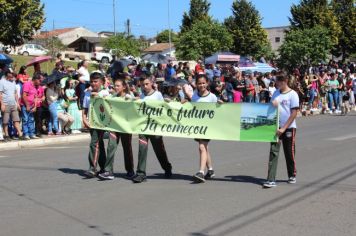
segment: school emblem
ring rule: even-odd
[[[93,101],[91,111],[91,122],[93,122],[95,127],[103,128],[110,127],[110,125],[112,121],[113,110],[111,102],[105,99],[101,98],[98,98]]]

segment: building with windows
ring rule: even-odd
[[[277,27],[265,28],[265,29],[267,32],[269,41],[270,41],[272,48],[273,51],[277,51],[284,41],[286,31],[289,30],[289,26],[280,26],[282,27]]]

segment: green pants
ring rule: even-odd
[[[91,139],[89,147],[89,153],[88,157],[89,163],[89,170],[96,171],[97,171],[97,165],[99,162],[100,170],[104,170],[104,166],[106,161],[106,156],[104,142],[103,140],[104,132],[103,130],[94,129],[90,129],[90,133]]]
[[[268,175],[267,180],[270,181],[275,181],[276,177],[278,161],[279,154],[281,143],[282,143],[284,151],[287,166],[288,176],[289,177],[295,177],[297,172],[296,168],[295,157],[295,138],[296,130],[297,129],[293,128],[291,129],[287,129],[280,137],[280,141],[277,143],[271,143],[269,161],[268,171]]]
[[[115,158],[116,151],[121,137],[124,154],[124,156],[125,168],[128,174],[129,173],[133,173],[134,171],[134,165],[132,149],[132,135],[130,134],[121,133],[117,132],[110,132],[109,137],[109,139],[107,149],[107,156],[105,166],[105,171],[113,172],[114,156]]]
[[[150,140],[157,158],[162,168],[162,169],[166,171],[171,170],[172,166],[169,162],[166,151],[164,145],[162,136],[144,135],[139,135],[139,152],[138,157],[137,174],[146,175],[146,165],[147,159],[148,145],[148,141]]]

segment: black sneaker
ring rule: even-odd
[[[114,176],[112,172],[106,171],[105,172],[99,173],[98,176],[100,179],[105,180],[113,180],[114,178]]]
[[[204,175],[203,173],[199,172],[197,172],[194,176],[193,174],[193,178],[194,182],[199,183],[203,183],[205,182]]]
[[[132,179],[133,182],[136,183],[141,183],[147,180],[147,179],[146,175],[140,174],[136,174]]]
[[[172,178],[172,174],[173,176],[172,171],[172,167],[168,168],[170,169],[165,170],[165,178],[169,179]]]
[[[5,142],[9,142],[12,141],[10,137],[8,136],[4,136],[4,140]]]
[[[206,181],[208,179],[214,178],[215,176],[214,170],[208,170],[206,175],[205,176]]]
[[[124,176],[128,179],[132,179],[135,175],[135,172],[133,171],[131,172],[127,172],[126,176]]]
[[[95,178],[97,176],[97,172],[92,170],[87,170],[89,171],[85,171],[84,174],[87,178]]]

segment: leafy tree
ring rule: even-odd
[[[333,52],[334,55],[338,56],[342,55],[344,60],[352,54],[356,52],[356,8],[354,4],[355,0],[332,0],[332,8],[334,13],[341,28],[341,32],[340,34],[338,43]]]
[[[208,0],[190,0],[190,8],[189,13],[185,12],[184,11],[181,29],[181,32],[184,32],[190,29],[195,22],[202,20],[206,20],[210,22],[212,21],[211,17],[209,16],[209,12],[211,4]]]
[[[261,18],[258,12],[252,3],[246,0],[234,0],[232,7],[232,11],[233,15],[226,19],[224,24],[232,36],[234,41],[232,51],[238,54],[254,56],[255,57],[268,56],[272,55],[272,50],[267,36],[267,32],[262,28],[261,23]]]
[[[209,56],[218,51],[222,51],[229,50],[232,45],[233,41],[232,37],[224,26],[216,21],[213,21],[210,23],[206,21],[198,21],[191,26],[191,29],[180,34],[178,40],[175,44],[176,49],[178,58],[182,59],[193,60],[198,60],[201,56],[205,57]]]
[[[303,29],[301,30],[297,29],[289,31],[286,35],[285,40],[279,50],[280,55],[279,62],[279,67],[290,70],[298,66],[316,64],[323,60],[326,60],[329,53],[332,48],[332,42],[331,38],[327,36],[328,30],[321,26],[317,26],[310,29]]]
[[[138,56],[140,55],[140,51],[141,45],[140,41],[136,39],[132,36],[128,36],[124,33],[119,33],[115,36],[112,36],[106,39],[103,43],[105,48],[112,49],[114,49],[116,56],[120,57],[130,55],[134,56]]]
[[[45,20],[44,15],[44,6],[40,0],[0,0],[0,40],[3,44],[13,46],[18,46],[23,44],[25,40],[31,40],[34,34],[34,32],[40,29]]]
[[[156,37],[157,43],[169,43],[169,33],[170,31],[168,29],[163,31],[159,33],[158,33]],[[171,30],[171,40],[172,42],[176,42],[177,41],[178,35]]]
[[[291,13],[292,17],[289,20],[291,24],[291,29],[305,29],[312,28],[318,25],[325,27],[329,31],[328,34],[331,38],[334,45],[338,45],[338,40],[341,29],[336,17],[333,12],[327,0],[301,0],[300,5],[292,5],[291,9]]]

